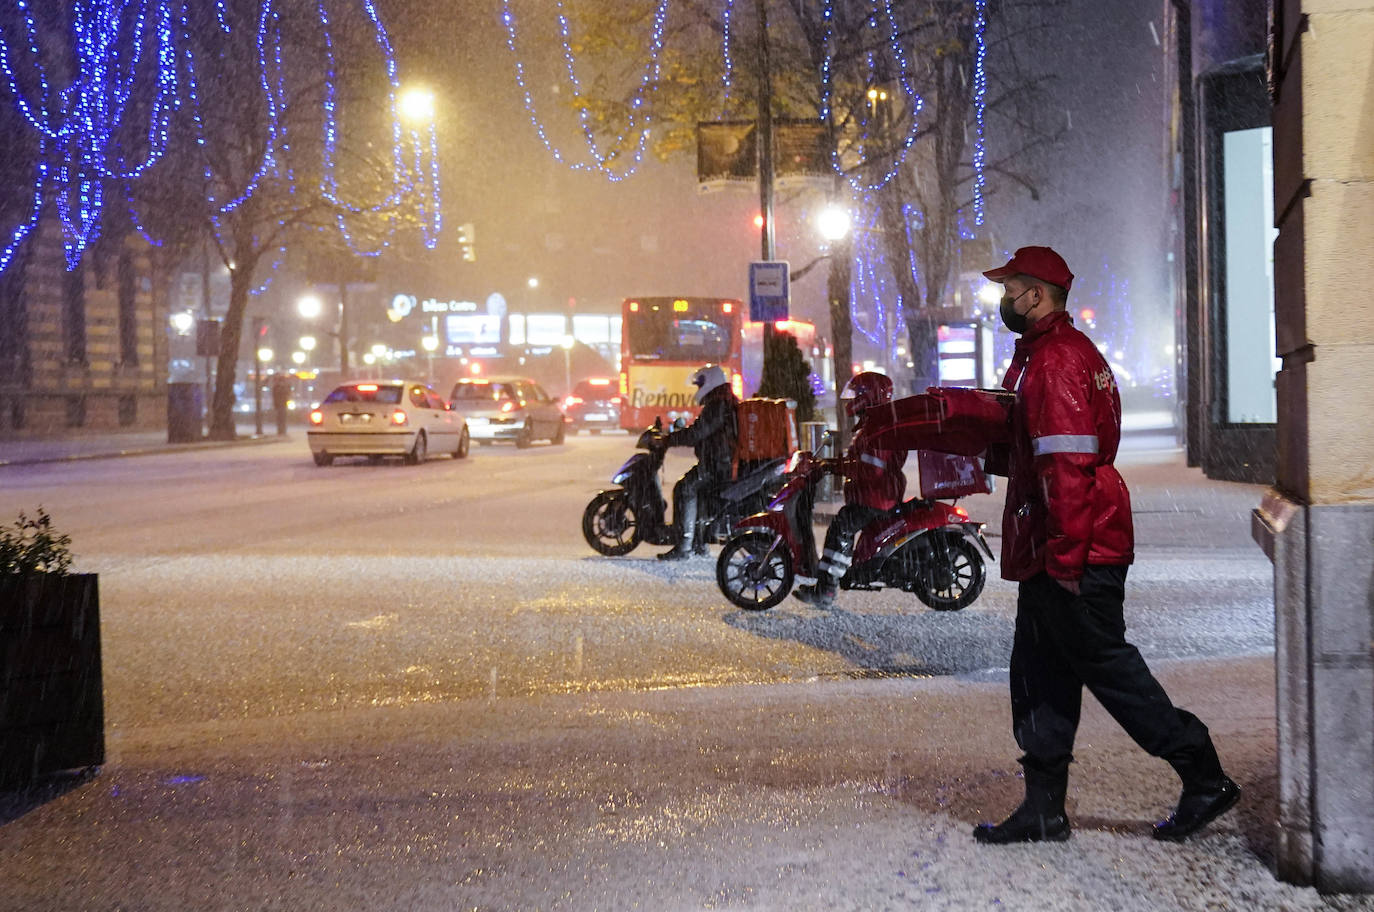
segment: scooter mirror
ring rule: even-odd
[[[680,416],[674,420],[672,427],[675,430],[680,430],[686,428],[686,420]]]

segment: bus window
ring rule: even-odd
[[[632,358],[642,359],[712,363],[726,360],[731,353],[730,327],[703,317],[679,318],[672,313],[659,310],[635,313],[626,323],[627,343]]]

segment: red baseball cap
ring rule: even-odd
[[[1010,260],[1004,266],[982,273],[985,277],[994,282],[1002,283],[1006,279],[1018,274],[1025,275],[1062,287],[1066,290],[1070,288],[1074,277],[1063,258],[1051,248],[1042,246],[1029,246],[1018,249]]]

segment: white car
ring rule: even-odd
[[[309,415],[308,440],[316,466],[329,466],[337,456],[366,456],[375,462],[386,456],[401,456],[408,465],[423,462],[430,453],[450,453],[456,460],[468,456],[470,438],[465,418],[422,382],[398,380],[351,381],[337,387]]]
[[[518,448],[528,448],[537,439],[546,439],[556,445],[564,444],[567,421],[560,405],[532,379],[520,377],[461,378],[452,389],[451,402],[466,415],[473,437],[482,445],[498,440],[512,440]]]

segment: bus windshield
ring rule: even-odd
[[[717,363],[727,360],[732,352],[731,328],[727,323],[702,315],[678,313],[666,308],[646,308],[626,315],[624,325],[628,351],[632,359],[700,363]]]

